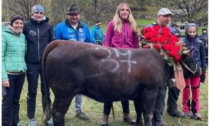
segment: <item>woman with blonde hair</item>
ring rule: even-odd
[[[139,48],[139,42],[138,37],[137,24],[131,12],[131,10],[128,4],[126,3],[123,3],[119,4],[116,10],[115,16],[114,16],[113,20],[109,22],[107,28],[104,42],[104,46],[108,47],[119,48]],[[123,110],[123,120],[128,123],[132,125],[135,125],[135,121],[130,117],[129,103],[128,100],[123,100],[125,101],[121,101]],[[109,116],[112,104],[112,102],[106,102],[104,103],[104,107],[103,114],[104,114],[102,119],[101,126],[107,126],[108,124],[108,116]]]

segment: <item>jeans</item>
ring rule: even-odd
[[[82,112],[82,95],[78,94],[75,96],[75,112],[78,113]]]
[[[164,124],[163,118],[162,116],[164,109],[164,103],[165,105],[164,101],[166,93],[166,83],[164,86],[159,88],[158,95],[155,106],[154,113],[152,121],[153,126],[160,126]]]
[[[27,64],[28,69],[27,74],[28,86],[27,103],[27,115],[29,119],[30,119],[34,118],[35,112],[36,98],[37,92],[38,80],[39,74],[41,78],[41,86],[42,102],[42,107],[43,109],[44,97],[46,93],[45,86],[45,85],[42,75],[41,64]]]
[[[22,90],[22,89],[24,82],[25,77],[25,73],[18,75],[8,75],[9,79],[10,87],[6,88],[5,87],[7,94],[3,96],[2,103],[2,126],[16,126],[19,121],[19,112],[20,106],[19,101]]]
[[[105,115],[109,115],[111,110],[112,104],[112,102],[105,102],[104,104],[104,108],[103,112]],[[128,114],[130,112],[129,107],[129,101],[127,100],[123,101],[121,101],[122,107],[123,109],[123,113]]]

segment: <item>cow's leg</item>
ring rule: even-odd
[[[64,118],[66,113],[67,112],[71,102],[73,98],[73,97],[68,98],[70,97],[63,99],[64,98],[59,98],[55,97],[55,99],[53,103],[52,113],[54,126],[65,126]]]
[[[152,121],[154,110],[157,97],[158,93],[158,90],[148,90],[146,91],[145,91],[143,95],[144,97],[143,108],[144,122],[144,126],[152,126]]]
[[[143,101],[139,98],[137,99],[135,99],[134,102],[135,110],[137,115],[136,120],[136,126],[143,126],[143,123],[141,118],[143,110],[143,107],[141,102]]]

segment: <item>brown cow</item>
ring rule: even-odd
[[[55,99],[53,103],[52,112],[51,110],[49,93],[46,93],[45,114],[43,120],[46,124],[46,120],[50,118],[52,113],[53,120],[55,126],[64,126],[64,117],[72,101],[73,97],[77,94],[83,94],[100,102],[113,101],[120,101],[128,99],[134,101],[137,116],[136,125],[143,125],[140,115],[144,114],[144,124],[150,126],[158,91],[160,87],[166,84],[166,81],[169,77],[168,66],[166,62],[157,51],[148,49],[122,49],[110,48],[81,42],[58,40],[49,44],[45,51],[43,58],[43,72],[46,79],[47,92],[49,92],[49,86],[55,95]]]

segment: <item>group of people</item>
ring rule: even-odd
[[[42,76],[42,67],[41,65],[43,52],[47,45],[54,40],[74,40],[80,42],[85,42],[93,44],[97,44],[99,42],[106,47],[119,48],[140,48],[138,35],[137,24],[132,14],[130,6],[126,3],[120,3],[117,8],[114,16],[107,26],[105,38],[101,27],[102,22],[98,20],[91,33],[88,26],[85,22],[80,21],[80,7],[76,4],[71,4],[66,13],[67,15],[67,19],[57,24],[53,31],[53,25],[49,23],[49,20],[45,13],[43,5],[37,5],[33,6],[30,20],[25,22],[22,16],[17,14],[12,16],[8,25],[2,24],[2,86],[5,92],[4,91],[2,102],[2,126],[20,126],[19,111],[20,106],[19,101],[26,73],[28,83],[27,106],[27,116],[29,120],[29,126],[36,126],[35,112],[36,110],[36,100],[38,81],[40,75],[41,81],[42,104],[45,94],[45,85]],[[169,87],[169,94],[167,112],[173,116],[179,116],[183,115],[187,117],[193,117],[197,119],[201,119],[199,98],[200,92],[199,86],[200,84],[200,75],[189,78],[185,78],[186,86],[183,92],[182,101],[183,113],[180,113],[177,109],[177,102],[179,94],[179,90],[175,87]],[[191,55],[195,62],[202,70],[203,75],[206,71],[205,54],[204,45],[197,36],[197,26],[193,23],[189,23],[185,29],[185,34],[184,43],[188,49],[194,48]],[[163,126],[164,124],[163,120],[164,102],[167,84],[158,90],[159,91],[154,111],[153,121],[152,122],[154,126]],[[170,10],[166,8],[163,8],[158,11],[156,23],[146,26],[153,28],[153,26],[158,25],[163,28],[168,26],[171,21],[172,14]],[[84,120],[88,120],[89,118],[82,110],[82,95],[75,95],[75,112],[77,117]],[[135,120],[132,119],[130,115],[129,104],[129,100],[121,101],[123,110],[123,120],[129,124],[135,125]],[[108,120],[112,104],[112,102],[104,102],[103,116],[101,122],[101,126],[108,126]],[[192,102],[189,101],[190,91],[190,87],[192,91]],[[51,126],[53,123],[52,118],[48,122]],[[174,30],[171,26],[170,30],[172,34]]]

